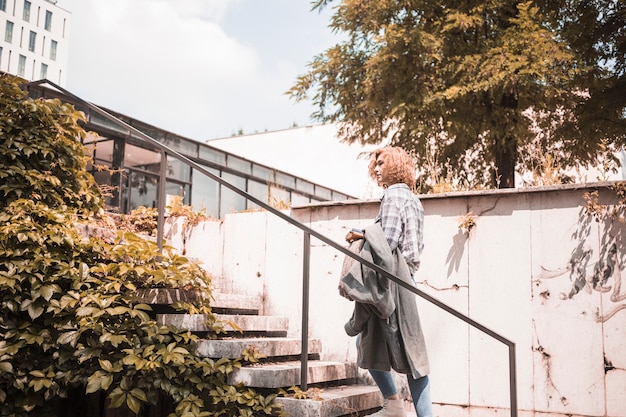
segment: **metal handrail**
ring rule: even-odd
[[[46,79],[27,83],[33,85],[48,84],[107,119],[127,129],[139,137],[158,147],[165,157],[161,159],[160,186],[157,198],[158,212],[158,223],[157,238],[160,250],[162,248],[164,221],[166,173],[164,167],[168,154],[173,156],[226,187],[303,231],[303,283],[302,306],[301,357],[301,387],[305,392],[308,388],[308,328],[310,257],[310,236],[314,237],[389,279],[445,311],[507,346],[509,359],[509,388],[511,417],[517,417],[517,387],[515,343],[417,288],[377,265],[352,252],[347,248],[324,235],[301,223],[286,214],[231,184],[196,162],[112,115],[93,104],[86,101]]]

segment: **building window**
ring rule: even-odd
[[[275,173],[272,169],[254,164],[253,163],[252,170],[252,175],[265,180],[268,182],[272,182],[273,183],[275,179]]]
[[[191,190],[191,203],[195,211],[199,211],[205,209],[207,214],[214,217],[219,218],[219,202],[220,196],[219,192],[220,184],[203,173],[195,169],[194,168],[192,176],[193,178]],[[211,173],[219,177],[220,173],[219,170],[208,167],[203,167]]]
[[[12,42],[13,34],[13,26],[14,26],[13,22],[7,21],[6,23],[5,36],[5,40],[7,43],[11,43]]]
[[[56,61],[57,51],[57,43],[55,40],[51,40],[50,51],[50,58],[51,60]]]
[[[288,205],[291,200],[290,192],[281,188],[281,187],[274,185],[270,185],[269,196],[269,201],[273,202],[273,204]]]
[[[31,2],[27,0],[24,2],[23,15],[23,20],[29,23],[30,19]]]
[[[36,34],[34,31],[30,31],[29,40],[29,48],[28,46],[29,51],[33,52],[35,51],[36,41]]]
[[[168,178],[172,178],[177,179],[181,181],[188,182],[190,181],[191,171],[191,167],[186,163],[172,156],[168,155],[167,160],[168,173],[167,174]]]
[[[3,49],[0,45],[0,69],[2,65],[2,55]]]
[[[122,188],[127,199],[124,203],[126,203],[125,212],[129,212],[140,207],[155,208],[157,207],[157,197],[159,177],[158,176],[132,170],[125,170],[128,176]]]
[[[251,163],[241,158],[239,158],[229,155],[227,158],[227,166],[241,172],[249,174],[251,173]]]
[[[0,10],[5,11],[6,11],[6,7],[7,1],[5,0],[0,0]]]
[[[18,68],[18,76],[24,77],[25,73],[26,59],[26,57],[22,55],[19,55]]]
[[[267,204],[269,203],[269,187],[267,183],[263,183],[251,180],[248,180],[248,187],[247,192],[254,197],[263,202]],[[248,201],[248,208],[255,208],[257,207],[256,203]]]
[[[52,20],[52,12],[48,11],[46,11],[45,17],[45,21],[44,28],[49,31],[51,30]]]
[[[219,216],[222,217],[229,213],[240,212],[246,210],[246,199],[234,191],[222,185],[220,185],[220,211]],[[224,172],[223,171],[221,177],[228,182],[238,188],[245,191],[246,189],[246,179],[237,175]]]
[[[41,65],[40,79],[46,79],[47,77],[48,65],[47,65],[43,63]]]
[[[291,205],[302,205],[309,204],[311,203],[311,199],[303,195],[291,192]]]
[[[189,184],[177,183],[179,182],[166,181],[166,205],[171,205],[170,197],[178,196],[182,198],[182,203],[185,205],[190,205]]]

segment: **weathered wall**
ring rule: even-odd
[[[597,222],[584,214],[582,194],[595,188],[567,187],[422,196],[425,212],[425,246],[422,265],[416,277],[418,288],[516,343],[519,415],[626,417],[626,289],[620,288],[626,245],[625,226],[618,221]],[[224,223],[206,227],[211,237],[195,231],[186,244],[188,255],[207,260],[208,269],[216,275],[217,289],[258,296],[264,300],[264,314],[290,316],[290,336],[299,337],[301,325],[302,233],[282,220],[264,212],[227,215]],[[509,402],[508,351],[504,345],[418,297],[418,302],[431,360],[433,401],[442,404],[439,414],[450,416],[506,415]],[[354,340],[346,336],[342,327],[352,312],[352,303],[338,296],[337,285],[344,255],[313,237],[311,256],[311,296],[309,335],[322,340],[324,360],[355,360]],[[293,208],[291,216],[343,245],[344,234],[352,227],[368,225],[377,213],[377,200]],[[468,233],[459,229],[459,218],[471,212],[477,225]],[[615,193],[599,183],[603,203],[615,203]],[[217,252],[221,251],[223,263],[217,261]]]

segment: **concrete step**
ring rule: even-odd
[[[245,332],[258,332],[270,334],[286,334],[289,327],[289,317],[273,316],[243,315],[221,314],[215,314],[216,318],[221,321],[228,323],[233,323]],[[227,327],[225,330],[229,330]]]
[[[228,332],[237,331],[261,333],[272,334],[286,334],[288,329],[289,321],[288,317],[270,316],[243,315],[219,314],[215,314],[216,319],[225,323],[224,330]],[[206,316],[201,314],[156,314],[156,320],[159,324],[166,325],[171,325],[194,332],[206,332],[211,330],[206,323]]]
[[[265,388],[287,388],[301,384],[301,365],[300,361],[287,361],[283,362],[261,363],[243,367],[235,370],[229,376],[228,380],[229,384],[243,383],[246,387]],[[322,361],[308,361],[308,367],[307,380],[308,384],[315,384],[327,382],[337,382],[356,378],[358,374],[356,363],[349,363]]]
[[[213,358],[223,358],[234,359],[242,357],[241,353],[245,349],[252,347],[257,351],[263,353],[267,358],[278,357],[292,356],[301,354],[301,340],[297,339],[277,337],[264,337],[262,338],[234,338],[215,340],[202,340],[198,342],[196,352],[199,356]],[[320,339],[312,339],[308,341],[308,354],[319,354],[322,349]]]
[[[242,314],[258,314],[262,307],[262,302],[259,298],[246,295],[225,293],[221,292],[213,292],[213,299],[211,302],[211,307],[214,312],[228,312]]]
[[[168,306],[177,302],[189,302],[200,301],[202,298],[202,292],[197,290],[191,289],[157,288],[140,288],[136,290],[135,299],[146,304]],[[256,297],[246,295],[217,292],[212,292],[211,308],[218,312],[229,312],[239,314],[258,314],[262,307],[262,300]]]
[[[288,397],[280,397],[277,399],[282,405],[287,417],[328,417],[351,416],[364,415],[359,413],[368,410],[374,411],[381,406],[383,399],[377,386],[363,385],[350,385],[346,386],[329,387],[320,389],[315,388],[309,389],[308,394],[309,398],[305,399],[296,399]]]
[[[202,292],[198,290],[194,289],[157,288],[138,288],[135,293],[134,297],[137,300],[147,304],[169,305],[179,301],[186,302],[190,302],[197,301],[202,299]]]

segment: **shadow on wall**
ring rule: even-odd
[[[452,245],[447,255],[446,259],[446,263],[448,266],[447,276],[448,278],[458,271],[461,262],[463,258],[465,244],[469,238],[469,232],[465,232],[460,229],[453,237],[452,240]]]
[[[594,292],[605,293],[611,292],[610,301],[615,304],[607,308],[602,312],[596,311],[596,322],[606,322],[621,310],[626,309],[626,292],[621,291],[622,273],[625,264],[626,254],[617,248],[626,248],[626,224],[620,210],[608,209],[590,211],[588,204],[580,209],[579,214],[578,228],[572,233],[572,239],[576,244],[567,263],[563,268],[550,270],[542,268],[542,272],[539,278],[546,279],[559,278],[567,275],[570,281],[569,288],[565,287],[559,296],[562,300],[570,300],[583,294],[590,294]],[[594,220],[598,224],[599,242],[599,253],[594,262],[594,250],[589,241],[594,241],[592,237]]]

